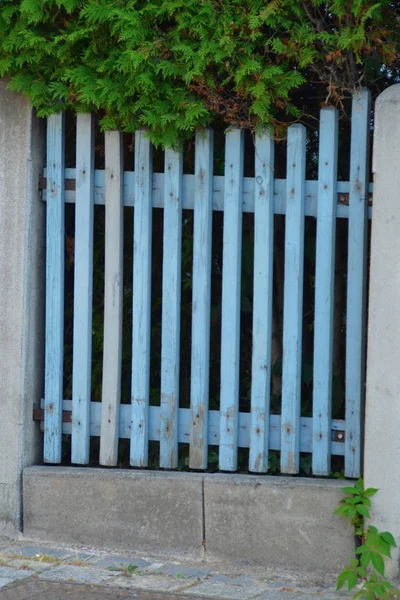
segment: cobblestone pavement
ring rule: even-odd
[[[165,561],[141,555],[118,554],[86,548],[73,548],[22,541],[12,543],[0,540],[0,600],[80,600],[105,599],[126,600],[130,599],[145,600],[193,600],[197,598],[205,600],[327,600],[345,599],[345,595],[335,592],[334,578],[319,578],[315,576],[272,572],[266,568],[254,567],[233,568],[227,563],[223,564],[181,561]]]

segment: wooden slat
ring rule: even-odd
[[[302,339],[302,330],[304,251],[304,229],[306,146],[306,130],[304,126],[297,124],[290,127],[288,133],[287,162],[287,199],[285,237],[284,294],[283,357],[282,387],[281,458],[281,473],[295,474],[299,472],[300,426],[301,401]]]
[[[309,179],[306,183],[306,195],[305,212],[306,216],[317,217],[318,182]],[[349,182],[339,181],[337,185],[337,208],[336,217],[341,218],[348,218],[349,188]],[[274,214],[286,214],[286,179],[275,179],[274,198]],[[152,184],[152,208],[163,208],[164,202],[164,173],[154,173]],[[183,209],[193,209],[196,183],[195,175],[185,174],[183,178]],[[254,212],[255,184],[254,178],[245,177],[243,185],[243,212]],[[213,192],[212,203],[214,211],[222,211],[224,203],[224,176],[213,176]],[[124,206],[133,207],[135,202],[135,173],[130,171],[124,173]],[[104,171],[95,170],[95,204],[104,205]],[[75,186],[65,187],[65,203],[75,203]],[[75,169],[65,169],[65,175],[74,185]],[[370,219],[372,213],[371,209],[373,185],[369,184],[369,209],[368,214]],[[46,194],[44,190],[42,199],[46,200]]]
[[[64,159],[65,125],[64,113],[49,116],[47,124],[47,180],[48,186],[46,211],[47,215],[46,230],[46,312],[45,327],[46,331],[45,356],[45,417],[44,440],[44,463],[61,463],[62,441],[62,416],[63,374],[64,370],[63,359],[64,329],[64,265],[65,233],[64,226],[65,218],[64,195]]]
[[[321,112],[320,121],[318,190],[318,208],[316,252],[315,309],[314,336],[314,371],[313,394],[313,448],[312,467],[314,475],[329,475],[331,471],[331,431],[332,409],[332,365],[333,343],[334,289],[335,257],[336,210],[337,192],[336,187],[338,151],[338,111],[332,108],[323,108]]]
[[[91,364],[92,352],[92,300],[93,278],[93,229],[94,207],[94,123],[91,114],[77,114],[76,175],[77,173],[76,187],[74,274],[75,278],[74,282],[73,381],[72,393],[73,415],[71,451],[71,462],[78,464],[85,464],[89,463],[90,437]]]
[[[350,171],[350,191],[348,249],[346,356],[346,434],[345,475],[349,477],[359,477],[361,470],[361,429],[364,393],[365,365],[365,328],[366,306],[366,259],[367,237],[367,193],[369,178],[370,97],[370,92],[364,89],[360,94],[356,94],[353,98],[352,115]]]
[[[122,133],[115,131],[107,131],[105,135],[106,195],[105,238],[105,280],[104,303],[104,330],[102,396],[102,409],[100,451],[100,464],[106,466],[115,466],[118,460],[119,418],[121,387],[122,322],[123,298],[123,199],[122,178],[123,158]]]
[[[162,306],[162,339],[161,362],[161,411],[160,468],[175,469],[178,465],[178,419],[179,397],[180,355],[180,316],[181,294],[181,259],[182,237],[182,196],[183,154],[166,148],[165,157],[165,176],[163,244]]]
[[[219,461],[220,469],[226,471],[235,471],[237,467],[239,391],[240,331],[241,268],[242,224],[242,203],[244,148],[244,136],[242,130],[231,130],[226,135],[225,158],[225,182],[224,205],[222,293],[221,365],[220,412],[220,438]]]
[[[213,130],[205,130],[196,132],[195,174],[196,180],[194,203],[193,259],[192,316],[191,379],[191,412],[190,447],[189,464],[191,469],[206,469],[208,462],[208,417],[209,393],[210,328],[211,281],[212,241],[212,194],[213,172]]]
[[[345,420],[332,420],[332,448],[332,455],[344,456]],[[312,418],[302,417],[300,421],[300,452],[312,453],[312,437],[313,433]],[[188,443],[190,438],[191,418],[191,410],[180,408],[178,415],[178,435],[179,443]],[[248,448],[250,444],[251,413],[239,413],[239,429],[238,446],[242,448]],[[270,450],[280,450],[281,444],[281,415],[270,415],[269,434]],[[211,445],[219,445],[220,431],[219,425],[220,415],[219,411],[209,410],[208,437]],[[149,409],[149,440],[160,441],[160,407],[152,406]],[[130,436],[131,407],[122,403],[120,410],[120,438],[129,440]],[[91,402],[91,436],[99,436],[101,427],[101,402]],[[71,410],[72,404],[70,400],[63,400],[63,434],[71,434]],[[44,410],[34,410],[35,420],[43,419]]]
[[[253,306],[253,341],[252,364],[251,411],[251,424],[249,466],[249,471],[263,473],[268,471],[270,391],[271,371],[272,317],[273,278],[274,200],[274,143],[272,135],[266,134],[256,138],[255,157],[255,203],[254,226],[254,283]]]
[[[130,462],[132,466],[145,467],[148,463],[149,422],[148,417],[149,397],[150,357],[151,297],[151,264],[152,222],[152,149],[149,139],[145,137],[145,131],[137,131],[135,135],[135,199],[134,222],[133,277],[133,324],[132,379],[132,405]]]

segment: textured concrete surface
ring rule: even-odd
[[[43,600],[48,598],[85,600],[91,598],[101,598],[149,600],[185,600],[199,598],[211,600],[308,600],[316,599],[333,600],[347,597],[334,589],[334,578],[311,575],[307,573],[289,573],[283,570],[271,569],[270,565],[238,567],[228,563],[215,562],[211,565],[205,565],[203,561],[160,561],[160,557],[125,553],[117,554],[86,547],[72,547],[64,546],[57,548],[40,543],[29,543],[25,540],[11,543],[0,551],[0,583],[2,600],[16,600],[29,598]],[[83,561],[76,557],[86,557]]]
[[[32,467],[25,470],[23,477],[24,499],[24,534],[44,540],[52,540],[80,544],[87,544],[110,548],[158,553],[164,548],[169,555],[196,559],[202,557],[202,476],[194,474],[158,472],[130,471],[81,468]]]
[[[2,80],[0,84],[0,318],[0,379],[1,383],[0,406],[0,534],[12,536],[21,526],[21,473],[23,468],[40,461],[40,437],[38,424],[32,422],[32,404],[39,401],[42,393],[43,363],[43,339],[44,207],[38,192],[38,177],[43,164],[43,132],[40,124],[33,116],[28,101],[22,96],[13,94],[6,89],[6,81]]]
[[[206,476],[204,492],[205,498],[205,522],[207,549],[207,557],[270,565],[278,567],[284,564],[291,569],[305,569],[330,573],[337,572],[347,564],[355,549],[354,534],[351,526],[332,514],[343,495],[343,482],[328,480],[316,480],[296,478],[219,475],[218,477]]]
[[[42,540],[78,544],[88,544],[109,549],[164,554],[169,557],[204,559],[206,563],[227,560],[233,564],[250,563],[297,570],[307,569],[321,574],[338,572],[354,553],[354,534],[351,526],[332,514],[342,497],[342,481],[238,475],[178,473],[55,467],[29,467],[24,472],[24,535]]]
[[[374,177],[373,210],[370,265],[368,343],[364,469],[365,483],[367,487],[379,488],[379,492],[373,499],[373,523],[381,530],[391,531],[400,546],[400,513],[399,506],[400,484],[400,435],[400,305],[399,301],[400,289],[400,168],[400,84],[389,87],[378,97],[375,109],[373,167]],[[399,575],[400,559],[399,549],[393,552],[394,559],[388,566],[388,572],[393,576]]]

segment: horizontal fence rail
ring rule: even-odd
[[[62,435],[72,435],[72,463],[89,464],[90,437],[100,437],[100,465],[117,466],[119,439],[130,440],[130,465],[136,467],[149,466],[149,441],[159,441],[159,467],[177,469],[179,443],[189,445],[189,468],[206,470],[209,446],[219,446],[219,469],[226,471],[238,470],[238,448],[249,448],[248,470],[265,474],[269,468],[269,450],[280,451],[280,472],[291,474],[300,473],[300,453],[312,453],[312,474],[330,475],[332,455],[345,457],[345,475],[356,478],[361,472],[361,441],[363,410],[365,292],[369,199],[372,188],[368,181],[370,109],[369,91],[354,96],[351,138],[350,181],[338,181],[338,110],[322,108],[320,121],[318,181],[306,180],[306,128],[295,124],[288,129],[286,179],[274,179],[274,140],[268,130],[255,141],[255,178],[244,177],[244,132],[232,129],[225,136],[225,176],[213,176],[213,131],[207,130],[196,133],[194,175],[183,175],[184,152],[166,148],[164,174],[152,172],[152,147],[143,130],[135,133],[135,171],[123,171],[122,133],[112,131],[105,134],[105,171],[94,169],[93,121],[91,115],[78,115],[76,169],[64,168],[64,117],[60,114],[48,118],[47,166],[40,183],[47,206],[46,337],[45,398],[33,417],[43,422],[45,463],[61,463]],[[338,218],[349,220],[346,332],[345,419],[332,419],[335,258],[336,223]],[[239,411],[242,232],[243,213],[254,213],[252,343],[250,413]],[[95,205],[105,205],[104,332],[101,402],[91,402],[91,341],[93,277],[93,225]],[[315,300],[310,308],[314,313],[313,392],[312,417],[301,416],[301,398],[305,233],[306,217],[316,217]],[[192,296],[190,408],[179,408],[182,236],[183,209],[194,211]],[[223,210],[220,393],[220,411],[209,409],[209,385],[213,212]],[[75,258],[73,374],[72,399],[62,400],[64,289],[64,208],[67,203],[75,204]],[[274,216],[285,215],[283,313],[282,414],[271,414],[270,389],[273,370],[272,362],[274,275]],[[150,405],[153,208],[163,208],[161,331],[161,358],[159,406]],[[133,207],[133,256],[131,403],[121,405],[121,368],[124,278],[123,249],[124,232],[124,207]]]
[[[318,201],[318,182],[313,180],[305,180],[305,216],[317,217]],[[349,210],[350,183],[343,181],[337,181],[337,200],[336,217],[348,219]],[[196,175],[183,174],[182,209],[193,210],[196,185]],[[274,215],[286,214],[286,179],[274,179]],[[243,199],[242,208],[243,212],[253,213],[255,209],[255,178],[243,177]],[[154,173],[152,179],[152,208],[164,208],[164,173]],[[212,181],[212,211],[223,211],[224,203],[224,176],[213,176]],[[135,171],[124,171],[124,193],[123,198],[125,207],[135,207]],[[73,167],[64,169],[65,203],[76,204],[75,182],[76,171]],[[105,173],[101,170],[95,170],[95,196],[94,201],[96,205],[105,205]],[[44,176],[40,179],[39,186],[43,191],[43,199],[47,201],[47,169],[44,169]],[[372,183],[368,188],[370,201],[372,201]],[[370,219],[373,214],[370,205],[368,215]]]

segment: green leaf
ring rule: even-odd
[[[358,578],[356,572],[350,572],[348,578],[348,589],[349,591],[353,589],[356,585],[358,581]]]
[[[380,554],[376,553],[372,553],[371,557],[373,566],[380,575],[384,576],[385,568],[384,560]]]
[[[340,573],[337,579],[337,585],[336,589],[339,590],[343,587],[348,580],[349,572],[348,570],[345,570],[341,573]]]
[[[344,493],[352,495],[358,495],[359,493],[359,491],[354,487],[347,487],[349,486],[341,488],[341,489]]]
[[[363,569],[366,569],[371,560],[372,557],[371,552],[367,551],[365,552],[364,552],[360,558],[361,566],[362,564]]]
[[[335,510],[333,514],[335,514],[339,515],[343,518],[347,516],[348,514],[348,510],[349,510],[348,506],[342,505]]]
[[[355,487],[359,492],[363,492],[364,490],[364,483],[362,478],[359,478],[355,483]]]
[[[366,496],[368,498],[374,496],[378,491],[378,489],[374,488],[367,488],[364,492],[364,496]]]
[[[368,528],[368,532],[374,533],[378,533],[378,529],[374,526],[370,525]]]
[[[367,507],[366,507],[362,505],[357,505],[356,508],[357,512],[361,515],[366,518],[370,518],[370,513]]]
[[[393,547],[397,547],[396,541],[395,540],[393,536],[390,532],[384,532],[380,534],[384,541]]]

